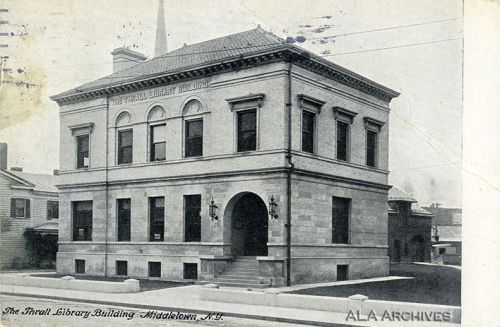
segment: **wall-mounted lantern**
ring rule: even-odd
[[[212,220],[218,220],[217,212],[218,206],[214,204],[214,201],[212,196],[212,198],[209,207],[209,216],[210,216]]]
[[[269,202],[269,214],[272,219],[276,219],[278,218],[277,209],[277,202],[276,204],[273,194]]]

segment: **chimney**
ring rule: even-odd
[[[135,65],[144,61],[147,59],[143,54],[126,48],[122,47],[114,50],[110,53],[113,55],[113,73],[117,72]]]
[[[59,169],[54,169],[53,171],[53,175],[57,176],[58,174],[59,176]]]
[[[0,142],[0,170],[7,170],[7,161],[8,147],[7,143]]]
[[[21,167],[11,167],[10,169],[11,171],[15,171],[22,172],[23,170],[23,168]]]

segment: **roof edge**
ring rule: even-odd
[[[166,73],[162,72],[141,76],[137,78],[89,88],[78,93],[78,87],[50,96],[51,100],[55,101],[60,105],[66,103],[71,103],[112,94],[143,89],[185,80],[192,79],[190,72],[197,78],[217,72],[222,72],[240,67],[245,60],[257,59],[243,65],[245,66],[249,64],[260,65],[278,59],[283,61],[291,60],[309,70],[315,71],[333,80],[389,103],[394,98],[401,94],[397,91],[371,80],[348,69],[342,67],[307,50],[293,44],[289,44],[278,36],[257,26],[256,30],[263,31],[268,37],[273,37],[278,42],[274,48],[258,51],[250,52],[244,55],[240,55],[186,67]],[[105,79],[113,74],[100,78]]]

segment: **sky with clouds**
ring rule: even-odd
[[[254,28],[258,25],[282,37],[303,37],[299,45],[351,70],[401,92],[401,96],[391,102],[390,127],[390,183],[412,194],[424,205],[438,200],[448,206],[461,206],[462,106],[462,55],[463,43],[462,2],[457,0],[393,0],[371,1],[367,0],[291,1],[247,1],[226,0],[220,1],[164,0],[169,49]],[[153,53],[158,2],[154,0],[61,1],[55,0],[21,1],[5,0],[1,3],[9,12],[0,12],[0,20],[9,22],[0,26],[0,32],[9,33],[1,39],[9,46],[0,50],[1,57],[8,56],[6,68],[12,69],[8,77],[21,84],[16,87],[4,85],[0,91],[0,140],[9,143],[9,166],[23,166],[25,171],[49,173],[59,165],[59,139],[58,107],[49,96],[111,73],[112,69],[111,50],[125,45],[150,57]]]

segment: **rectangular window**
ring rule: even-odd
[[[149,200],[149,205],[150,211],[149,209],[150,219],[150,242],[163,241],[164,239],[164,197],[150,197]]]
[[[337,265],[337,281],[343,281],[348,280],[348,265]]]
[[[130,241],[131,229],[131,199],[117,199],[117,207],[118,229],[118,241]]]
[[[348,136],[349,126],[346,122],[337,121],[337,159],[345,161],[349,160],[348,159]]]
[[[348,235],[349,233],[349,213],[350,199],[336,197],[332,197],[332,243],[349,244],[349,239]]]
[[[314,140],[315,118],[315,114],[304,110],[302,116],[302,151],[308,152],[310,153],[314,153]]]
[[[243,111],[237,112],[237,138],[238,136],[237,145],[237,152],[251,151],[255,151],[257,142],[256,143],[257,125],[256,127],[257,119],[257,114],[256,110],[247,110]]]
[[[72,205],[73,232],[73,241],[92,241],[92,211],[93,201],[80,201],[78,202],[73,202]]]
[[[161,277],[161,262],[148,262],[148,276],[151,277]]]
[[[128,274],[128,262],[126,261],[121,261],[117,260],[116,263],[116,275],[119,276],[127,276]]]
[[[195,263],[184,263],[183,266],[183,278],[186,279],[197,279],[197,264]]]
[[[89,137],[91,137],[87,134],[85,135],[80,135],[76,137],[77,145],[77,168],[88,168],[89,166]]]
[[[133,151],[133,130],[124,130],[118,132],[118,164],[125,164],[132,163]]]
[[[378,134],[377,132],[371,130],[367,130],[366,153],[366,162],[367,166],[376,167],[377,152]]]
[[[201,242],[201,219],[200,215],[201,205],[201,195],[185,195],[184,198],[184,203],[185,233],[185,242]]]
[[[57,201],[47,201],[47,219],[58,219],[59,217],[59,202]]]
[[[11,201],[11,218],[30,218],[30,203],[31,203],[30,199],[18,198],[12,198]]]
[[[166,124],[151,126],[150,131],[150,161],[160,161],[166,159]]]
[[[185,157],[189,157],[202,156],[203,154],[203,119],[194,120],[186,121],[185,126]]]
[[[75,261],[75,273],[78,274],[85,274],[85,260],[77,259]]]

